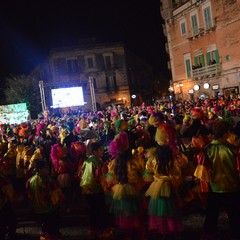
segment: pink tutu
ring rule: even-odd
[[[161,234],[174,234],[178,233],[183,232],[183,227],[181,221],[177,218],[163,217],[149,216],[149,230],[153,230],[157,231]]]
[[[139,228],[143,227],[144,222],[143,220],[143,216],[134,216],[130,217],[120,217],[116,218],[116,224],[119,228],[126,229],[130,229]]]

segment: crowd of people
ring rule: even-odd
[[[128,107],[110,106],[103,110],[94,112],[63,112],[61,116],[47,112],[40,115],[38,119],[24,122],[20,124],[0,124],[0,216],[1,220],[0,231],[0,239],[15,239],[17,220],[12,205],[17,201],[31,201],[33,208],[33,213],[41,226],[40,240],[58,240],[62,239],[58,214],[71,212],[74,201],[78,201],[78,195],[83,196],[89,208],[88,214],[90,222],[89,239],[113,239],[111,220],[114,219],[115,226],[122,230],[126,239],[145,239],[147,231],[157,232],[162,239],[183,239],[184,228],[182,222],[183,208],[186,213],[193,202],[205,210],[205,220],[201,240],[212,240],[217,239],[218,216],[223,206],[232,229],[233,239],[240,239],[238,228],[240,221],[240,150],[240,99],[236,94],[225,97],[193,101],[163,102],[149,106]]]

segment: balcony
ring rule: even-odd
[[[192,70],[192,79],[196,80],[210,77],[213,77],[221,73],[222,69],[222,65],[220,64],[213,64],[211,65],[207,65],[209,66],[199,68]]]
[[[110,64],[108,65],[104,65],[104,69],[107,70],[117,69],[118,68],[117,64]]]
[[[107,86],[106,88],[106,92],[113,92],[111,93],[118,91],[119,89],[119,87],[117,86]]]

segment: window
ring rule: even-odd
[[[180,23],[180,29],[182,37],[184,34],[185,36],[187,32],[186,25],[186,21],[185,20],[181,20]]]
[[[117,88],[116,83],[116,76],[107,76],[106,79],[106,84],[107,88],[109,91],[113,91],[116,90],[116,86]]]
[[[111,56],[105,56],[105,65],[107,68],[111,67],[112,63],[111,62]]]
[[[207,60],[207,64],[210,65],[214,64],[219,63],[219,59],[218,50],[214,50],[207,52],[206,56]]]
[[[66,74],[67,71],[66,60],[65,58],[56,58],[58,59],[54,59],[54,65],[55,71],[57,75],[62,75]]]
[[[191,78],[191,67],[190,60],[188,59],[185,60],[185,65],[187,76],[187,78]]]
[[[199,29],[198,24],[197,14],[193,14],[191,17],[192,31],[192,32],[194,36],[198,34],[199,33]]]
[[[205,66],[204,55],[202,54],[200,54],[194,57],[194,64],[195,68],[204,67]]]
[[[77,73],[79,72],[79,68],[77,59],[68,59],[67,62],[68,72],[71,73]]]
[[[186,75],[188,79],[190,79],[192,75],[191,62],[190,58],[190,54],[186,54],[184,55],[185,67]]]
[[[89,57],[87,59],[87,64],[88,68],[93,68],[94,66],[93,62],[93,58]]]
[[[212,19],[211,10],[210,6],[206,6],[208,7],[203,8],[203,12],[204,24],[206,30],[207,30],[213,27]]]

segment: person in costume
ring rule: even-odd
[[[33,205],[34,212],[41,226],[40,240],[62,240],[61,235],[59,231],[59,208],[61,203],[63,199],[63,195],[60,188],[58,187],[57,182],[52,179],[49,174],[49,163],[45,160],[40,159],[35,163],[36,173],[32,177],[27,180],[26,186],[29,197]]]
[[[50,155],[52,160],[53,168],[57,178],[58,183],[61,188],[63,192],[65,197],[64,206],[64,211],[69,212],[72,210],[73,196],[73,187],[74,173],[76,168],[77,170],[77,167],[72,158],[70,155],[70,148],[68,149],[65,145],[64,147],[61,143],[57,143],[52,146]]]
[[[103,125],[103,131],[102,131],[99,133],[100,139],[104,147],[108,147],[110,142],[114,139],[115,133],[115,132],[111,127],[111,122],[109,121],[105,121]]]
[[[180,212],[181,208],[179,194],[178,190],[184,180],[183,170],[188,166],[188,158],[176,148],[174,132],[172,128],[168,128],[165,124],[161,124],[157,129],[155,138],[157,145],[154,151],[151,151],[152,155],[148,154],[147,158],[146,169],[148,173],[153,173],[153,180],[144,196],[149,197],[148,214],[148,225],[149,231],[155,231],[167,239],[171,239],[171,237],[179,237],[183,231],[183,226],[181,220],[181,216]]]
[[[103,146],[102,146],[101,142],[93,142],[91,145],[91,154],[84,162],[82,168],[82,177],[80,183],[82,189],[82,193],[87,201],[89,208],[90,225],[89,238],[94,239],[110,239],[112,236],[112,231],[108,229],[108,225],[106,205],[104,192],[102,184],[102,180],[107,171],[102,159],[104,152]]]
[[[144,221],[144,190],[144,182],[142,176],[143,172],[145,168],[145,164],[144,159],[140,157],[136,150],[132,151],[133,150],[130,146],[128,134],[125,132],[120,132],[114,139],[110,144],[109,148],[109,152],[113,159],[110,162],[108,166],[107,183],[108,188],[112,193],[112,202],[110,207],[110,211],[115,217],[115,221],[117,226],[124,231],[126,239],[132,239],[135,233],[139,240],[144,239],[145,232]]]
[[[27,173],[28,178],[34,174],[35,167],[35,163],[39,160],[43,159],[44,157],[44,142],[42,137],[38,137],[36,136],[33,141],[34,150],[33,154],[30,159],[29,162]]]
[[[0,239],[15,239],[16,230],[17,222],[16,218],[15,213],[12,207],[12,201],[13,203],[16,199],[16,194],[14,190],[13,186],[9,180],[3,175],[1,171],[0,172],[0,218],[1,222],[0,227]]]
[[[73,142],[78,141],[78,138],[74,131],[74,122],[73,120],[69,120],[68,122],[67,120],[66,127],[67,134],[63,140],[63,145],[65,146],[69,149],[70,149],[72,141]]]
[[[51,161],[50,157],[51,151],[52,146],[57,143],[57,137],[55,136],[51,126],[48,126],[46,130],[46,136],[44,138],[44,155],[46,159],[46,160],[51,162],[50,159]]]
[[[2,172],[10,181],[13,185],[14,189],[17,190],[16,172],[16,154],[17,156],[16,149],[16,145],[11,141],[10,140],[7,146],[8,146],[8,148],[6,152],[1,159],[1,163],[3,167]]]
[[[204,228],[204,233],[201,238],[201,240],[213,240],[218,239],[217,234],[218,216],[223,207],[227,212],[234,239],[240,239],[239,229],[240,219],[240,211],[239,207],[240,197],[240,159],[239,148],[229,143],[227,140],[229,136],[229,131],[231,126],[227,121],[219,120],[216,123],[213,129],[214,138],[208,146],[204,150],[203,154],[198,160],[198,165],[193,175],[200,180],[202,191],[208,191],[208,195]]]

